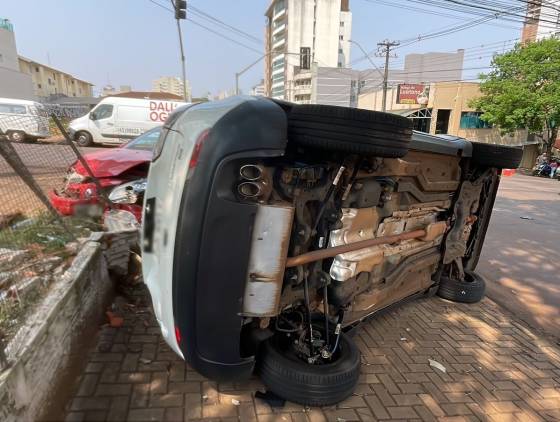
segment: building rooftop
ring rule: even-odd
[[[85,83],[89,85],[94,86],[94,84],[76,77],[64,71],[62,71],[53,67],[33,60],[20,55],[18,55],[18,58],[23,61],[30,63],[35,63],[41,66],[52,70],[56,72],[61,73],[81,82]]]
[[[0,18],[0,29],[3,29],[13,32],[13,26],[9,20],[7,19]]]
[[[164,100],[183,100],[183,97],[178,95],[174,94],[163,92],[139,91],[130,91],[109,95],[112,97],[120,97],[141,99]]]

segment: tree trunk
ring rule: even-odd
[[[549,132],[549,138],[545,144],[547,156],[550,157],[552,156],[552,149],[557,139],[558,135],[558,128],[552,128]]]

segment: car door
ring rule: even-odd
[[[94,138],[98,138],[98,142],[119,142],[119,140],[116,136],[115,127],[115,106],[111,104],[99,104],[90,114],[91,125],[93,126],[91,131]]]

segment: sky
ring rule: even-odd
[[[47,64],[95,84],[94,93],[99,92],[104,85],[131,85],[134,90],[150,90],[152,80],[162,76],[180,76],[181,70],[176,23],[171,12],[147,0],[30,0],[24,1],[0,0],[0,18],[8,18],[14,25],[18,53],[33,60]],[[190,21],[181,21],[187,65],[187,74],[194,96],[204,96],[234,89],[235,74],[259,58],[264,50],[264,43],[219,28],[195,15],[188,13],[191,19],[238,42],[232,42]],[[390,0],[402,6],[390,7],[385,0],[350,0],[350,8],[353,14],[352,39],[369,51],[374,51],[377,43],[385,39],[404,40],[477,18],[461,15],[462,20],[422,13],[411,9],[412,4],[404,0]],[[460,48],[466,48],[464,79],[474,78],[489,62],[491,52],[510,48],[514,39],[520,38],[520,24],[508,22],[494,22],[438,38],[417,42],[395,51],[397,57],[392,60],[391,68],[401,66],[405,54],[435,51],[455,51]],[[270,0],[189,0],[189,4],[210,15],[263,41],[265,24],[264,12]],[[263,78],[264,65],[261,61],[240,77],[240,87],[246,93]],[[359,69],[371,67],[366,59],[352,66]],[[353,45],[351,61],[363,55]],[[169,8],[171,0],[153,0]],[[382,67],[382,59],[373,56],[375,63]]]

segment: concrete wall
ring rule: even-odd
[[[0,67],[0,97],[30,100],[36,100],[37,98],[34,92],[32,81],[30,76],[15,70]]]
[[[15,37],[13,32],[5,28],[0,27],[0,67],[1,67],[13,70],[19,70],[18,62],[18,58]]]
[[[82,357],[77,353],[81,342],[95,334],[101,317],[104,313],[112,288],[112,282],[109,276],[109,270],[113,268],[121,268],[129,262],[125,255],[133,242],[138,242],[138,233],[128,232],[110,234],[95,233],[83,246],[70,267],[61,278],[52,285],[47,295],[8,346],[8,356],[12,365],[0,375],[0,420],[4,422],[31,421],[40,419],[48,409],[50,400],[61,386],[65,370]]]

